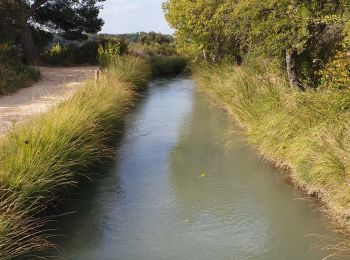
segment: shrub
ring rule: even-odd
[[[155,56],[151,58],[152,70],[153,75],[157,76],[158,75],[168,75],[179,74],[185,71],[186,67],[187,67],[188,61],[186,58],[179,56]]]
[[[120,44],[118,43],[106,42],[104,45],[100,44],[98,50],[99,59],[99,63],[101,67],[105,67],[112,63],[112,61],[119,57],[120,53]]]
[[[13,47],[7,44],[0,44],[0,95],[9,94],[21,88],[30,86],[34,82],[38,80],[40,76],[39,70],[24,65],[21,61],[17,50]]]
[[[129,50],[130,54],[138,56],[146,57],[159,56],[175,56],[177,53],[175,47],[173,43],[161,43],[163,44],[156,43],[150,44],[134,43],[129,45]]]
[[[42,57],[45,63],[48,63],[52,65],[65,64],[69,65],[71,62],[71,58],[68,57],[70,53],[69,52],[67,47],[62,47],[60,43],[56,43],[56,44],[51,47],[52,48],[45,49],[44,53],[43,53]]]
[[[64,39],[60,39],[62,43],[57,43],[51,46],[44,49],[41,55],[44,62],[49,65],[60,66],[88,65],[96,65],[100,62],[106,65],[109,63],[108,58],[113,59],[112,56],[117,55],[124,55],[127,51],[127,46],[124,40],[118,38],[106,37],[96,37],[83,42],[78,42],[72,41],[66,43]]]
[[[345,89],[350,90],[350,53],[341,52],[337,52],[335,58],[326,65],[324,69],[320,73],[322,80],[322,86],[331,89]]]
[[[46,48],[41,55],[44,63],[51,65],[60,66],[66,66],[79,65],[86,64],[93,65],[97,64],[97,58],[98,42],[94,41],[87,41],[80,44],[74,43],[67,44],[63,46],[59,43],[57,43],[50,48]]]

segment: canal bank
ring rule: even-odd
[[[320,236],[331,236],[333,231],[326,229],[327,223],[320,213],[317,204],[307,200],[301,199],[304,195],[283,181],[279,173],[271,167],[262,163],[254,151],[245,143],[236,126],[195,91],[194,82],[186,79],[159,79],[151,82],[140,103],[127,118],[124,136],[117,151],[113,169],[82,194],[78,194],[66,212],[75,211],[60,222],[62,234],[58,242],[62,246],[57,257],[61,259],[321,259],[331,253],[320,248],[324,245]],[[238,130],[232,134],[232,129]]]
[[[92,80],[87,81],[72,97],[53,107],[46,113],[40,114],[17,125],[8,133],[0,138],[0,209],[0,259],[16,259],[21,257],[27,259],[36,259],[38,253],[55,247],[51,239],[52,230],[47,227],[48,222],[54,221],[55,217],[51,215],[52,208],[69,197],[70,193],[88,179],[92,180],[98,175],[100,166],[108,162],[113,154],[115,143],[123,129],[125,115],[134,104],[137,94],[146,84],[150,75],[150,67],[148,63],[138,58],[130,57],[120,57],[104,71],[98,81]]]

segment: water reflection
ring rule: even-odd
[[[281,178],[274,169],[261,163],[251,149],[239,141],[231,143],[228,151],[224,139],[225,133],[236,127],[214,108],[208,108],[207,102],[197,95],[193,100],[192,115],[186,119],[179,132],[179,140],[170,155],[171,183],[180,212],[180,218],[186,222],[188,231],[191,235],[191,245],[196,241],[201,241],[211,248],[206,253],[219,255],[236,259],[319,259],[327,255],[327,252],[311,251],[312,243],[318,242],[304,235],[317,233],[321,234],[326,232],[322,225],[319,213],[313,210],[310,203],[293,200],[300,194],[284,183]],[[233,138],[242,140],[238,133]]]
[[[67,202],[64,211],[67,213],[58,219],[60,226],[58,231],[60,235],[56,238],[62,249],[59,254],[64,253],[64,257],[58,257],[61,259],[75,259],[78,251],[82,258],[89,257],[85,259],[99,259],[95,249],[102,248],[103,242],[100,238],[103,236],[106,214],[122,200],[123,196],[123,191],[121,186],[119,177],[108,170],[105,177],[87,185],[83,189],[79,189],[71,201]]]

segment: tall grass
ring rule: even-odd
[[[270,64],[263,60],[257,60],[255,64],[250,63],[240,67],[226,64],[219,67],[203,67],[196,70],[195,77],[201,90],[208,94],[218,104],[228,111],[246,130],[248,139],[266,159],[283,168],[288,169],[295,184],[304,189],[309,193],[322,199],[326,204],[330,213],[345,225],[349,225],[350,209],[350,92],[341,91],[310,90],[303,93],[290,89],[287,80],[276,70],[272,70]]]
[[[139,89],[145,86],[150,78],[151,74],[151,67],[146,60],[137,57],[131,56],[121,56],[112,60],[110,65],[108,69],[108,73],[113,77],[120,81],[132,82],[135,87]]]
[[[67,192],[79,184],[82,178],[93,178],[97,166],[112,156],[114,138],[122,129],[124,116],[135,100],[136,90],[145,84],[151,72],[148,64],[138,58],[123,58],[117,60],[109,67],[104,70],[102,76],[98,82],[90,80],[73,97],[44,114],[18,126],[0,141],[0,186],[4,197],[0,198],[1,207],[0,212],[0,257],[9,259],[49,248],[51,245],[48,240],[43,234],[48,234],[42,230],[43,220],[38,213],[51,205],[53,201],[63,197]],[[29,239],[17,239],[23,237]],[[12,201],[13,196],[17,199]]]

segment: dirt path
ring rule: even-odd
[[[69,97],[78,89],[82,82],[92,75],[96,69],[96,67],[84,67],[62,68],[49,68],[44,67],[40,68],[41,74],[41,80],[37,83],[30,87],[22,89],[10,96],[0,96],[0,135],[6,133],[10,127],[11,127],[17,122],[22,121],[35,114],[43,112],[54,105]]]

